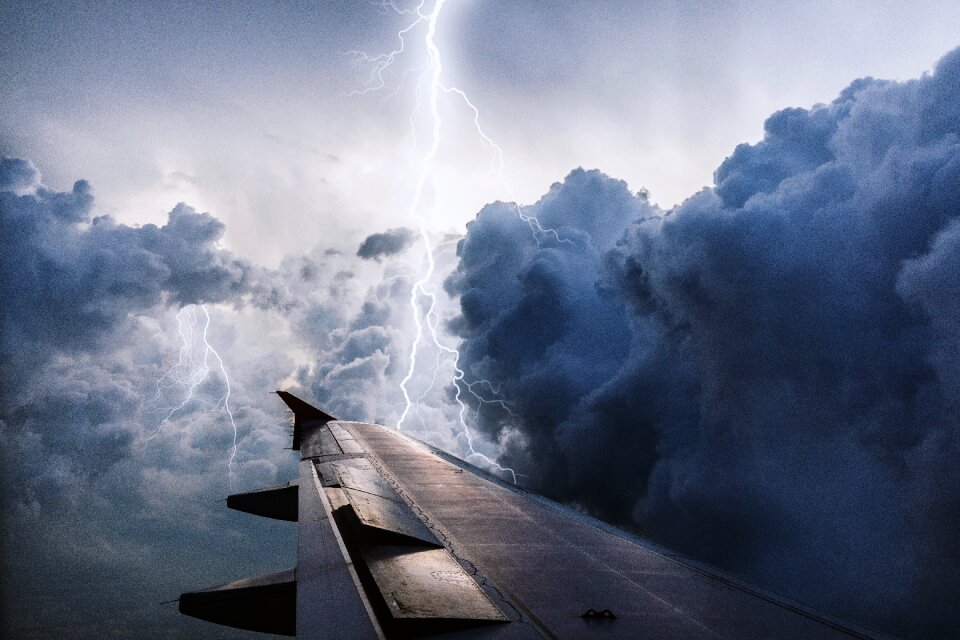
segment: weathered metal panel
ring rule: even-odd
[[[361,446],[354,439],[344,439],[342,440],[338,439],[338,443],[345,454],[361,454],[365,453]]]
[[[397,502],[402,502],[387,480],[375,469],[370,466],[366,468],[361,468],[337,462],[331,465],[338,477],[340,485],[344,488],[363,492]]]
[[[333,462],[318,462],[316,464],[316,468],[322,487],[339,487],[339,480],[333,467]]]
[[[454,559],[443,549],[412,550],[408,547],[385,546],[372,548],[364,554],[367,565],[393,617],[397,619],[426,619],[507,621],[505,617]]]
[[[350,457],[342,456],[330,460],[316,461],[316,468],[322,485],[326,487],[335,486],[340,486],[340,479],[337,474],[334,464],[361,469],[373,469],[372,465],[366,457]]]
[[[349,505],[349,501],[342,489],[334,487],[324,487],[323,489],[327,497],[332,512],[334,512],[341,508]]]
[[[340,423],[332,422],[328,425],[331,432],[337,441],[343,452],[347,454],[363,454],[364,452],[361,446],[356,442],[351,434],[342,427]]]
[[[320,455],[336,455],[344,453],[337,442],[333,435],[327,427],[319,431],[320,441]]]
[[[301,442],[301,458],[306,459],[324,456],[342,455],[343,452],[327,426],[319,426],[312,429],[304,429]]]
[[[344,488],[345,493],[359,520],[364,526],[377,530],[385,531],[434,546],[440,546],[439,542],[424,524],[410,509],[406,504],[354,489]]]

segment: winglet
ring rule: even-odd
[[[313,406],[288,392],[277,390],[277,394],[295,414],[296,419],[301,420],[316,420],[327,421],[336,420],[337,418]]]
[[[294,429],[292,450],[300,450],[300,439],[301,427],[304,422],[311,421],[329,422],[327,421],[337,420],[337,418],[300,399],[289,392],[279,390],[275,392],[287,405],[294,413]]]

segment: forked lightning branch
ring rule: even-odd
[[[504,163],[502,149],[481,128],[479,111],[464,91],[445,82],[443,60],[437,41],[437,31],[447,0],[436,0],[431,6],[424,0],[413,9],[403,10],[394,3],[383,3],[381,8],[412,17],[397,34],[398,46],[388,53],[373,55],[360,51],[349,52],[357,65],[365,69],[367,85],[352,94],[359,95],[384,89],[387,85],[385,73],[411,51],[407,41],[421,36],[425,59],[413,67],[421,70],[414,85],[416,103],[410,121],[414,127],[413,139],[427,141],[426,148],[414,162],[418,168],[406,217],[417,224],[425,258],[425,266],[419,278],[412,286],[409,302],[415,328],[410,348],[408,369],[400,384],[405,404],[396,427],[401,429],[425,398],[427,390],[414,399],[412,388],[419,358],[425,348],[432,348],[450,360],[453,373],[451,381],[458,410],[459,426],[466,440],[469,458],[477,459],[516,480],[516,472],[475,449],[467,415],[469,410],[466,394],[480,406],[492,404],[514,415],[503,399],[483,395],[478,388],[495,391],[493,385],[483,380],[467,380],[465,371],[460,367],[460,352],[445,342],[439,332],[440,320],[437,305],[437,293],[431,286],[436,266],[433,243],[426,223],[430,212],[424,198],[424,192],[434,179],[437,156],[442,146],[444,129],[440,105],[441,98],[447,96],[459,101],[467,110],[480,144],[492,150],[495,155],[495,171],[508,195],[513,196],[502,175]],[[538,243],[540,234],[549,234],[562,243],[554,230],[545,230],[536,218],[525,215],[519,206],[515,206],[516,214],[528,224]],[[440,356],[434,358],[431,386],[436,379],[441,362]],[[417,123],[426,121],[426,137],[417,128]]]
[[[180,343],[177,363],[170,367],[157,381],[157,393],[153,404],[160,405],[164,416],[155,430],[145,440],[145,445],[161,434],[166,426],[181,419],[188,420],[188,425],[180,432],[184,435],[192,428],[194,420],[189,418],[195,410],[194,404],[206,400],[208,394],[204,392],[205,386],[216,382],[213,378],[218,378],[223,391],[215,398],[213,405],[203,410],[202,415],[224,412],[228,418],[232,433],[232,444],[228,461],[228,474],[231,484],[233,479],[233,465],[237,452],[237,441],[238,431],[230,403],[232,388],[226,367],[220,355],[210,342],[209,334],[211,319],[206,305],[190,305],[180,309],[176,316]],[[165,404],[171,396],[176,399],[170,404]]]

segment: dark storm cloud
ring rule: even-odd
[[[416,235],[412,230],[405,228],[394,228],[386,231],[369,235],[361,244],[356,255],[364,259],[374,259],[378,260],[383,257],[400,253],[413,244],[416,239]]]
[[[217,247],[225,227],[214,218],[179,204],[163,226],[127,227],[105,216],[93,217],[93,195],[86,181],[78,181],[68,193],[44,187],[35,166],[21,159],[0,159],[0,235],[5,243],[0,256],[0,440],[3,582],[1,632],[29,638],[62,635],[93,637],[107,633],[150,636],[164,633],[155,613],[115,615],[109,620],[93,615],[107,604],[117,610],[143,609],[142,597],[159,601],[178,588],[176,576],[150,570],[174,557],[182,545],[217,558],[214,539],[202,532],[209,521],[225,519],[203,504],[225,479],[221,471],[232,438],[223,425],[203,424],[203,410],[187,407],[193,431],[171,439],[158,438],[150,450],[142,446],[143,436],[161,422],[164,408],[150,405],[168,355],[152,318],[183,305],[220,301],[236,306],[268,289],[269,274]],[[270,428],[271,413],[240,407],[234,412],[240,425],[237,467],[245,469],[244,479],[275,481],[283,431]],[[263,376],[280,379],[289,373],[266,361],[256,368]],[[57,583],[87,585],[59,602]],[[203,560],[209,574],[226,578],[218,560]],[[222,380],[211,380],[202,392],[221,393]],[[176,528],[168,525],[181,515],[187,509],[193,516]],[[244,381],[234,379],[234,397],[243,396]]]
[[[34,189],[39,184],[39,173],[30,161],[5,156],[0,159],[0,192],[10,191],[15,193]]]
[[[0,371],[5,381],[4,395],[12,391],[31,369],[58,351],[90,350],[93,343],[106,339],[116,327],[130,322],[130,316],[164,302],[177,305],[234,300],[247,289],[251,266],[215,246],[223,233],[223,224],[208,214],[198,213],[183,203],[171,211],[165,226],[147,225],[135,228],[117,224],[109,216],[91,217],[93,198],[88,183],[79,180],[70,192],[58,192],[41,185],[38,173],[28,162],[6,157],[0,163],[0,183],[12,187],[0,193],[0,234],[4,239],[4,250],[0,256],[0,289],[4,303],[0,312]]]
[[[591,391],[599,380],[610,379],[626,356],[631,338],[623,305],[598,283],[603,271],[603,256],[634,221],[657,213],[643,198],[631,194],[625,183],[605,177],[601,172],[579,170],[570,174],[562,184],[557,184],[536,204],[523,210],[526,215],[536,216],[543,227],[554,230],[556,236],[542,234],[538,239],[512,206],[500,203],[487,206],[468,227],[468,234],[459,246],[460,265],[445,283],[449,292],[460,295],[462,314],[450,327],[465,337],[460,353],[470,379],[509,382],[506,392],[515,408],[525,417],[523,428],[531,441],[531,450],[561,465],[562,452],[549,435],[550,425],[560,424],[575,411],[579,400]],[[481,415],[496,426],[509,423],[511,416],[487,404]]]
[[[9,189],[0,192],[0,230],[5,244],[0,259],[0,294],[4,302],[0,311],[0,372],[2,379],[0,422],[5,437],[4,502],[30,509],[74,501],[83,486],[132,454],[132,444],[162,416],[145,415],[151,390],[157,394],[163,356],[153,325],[142,319],[190,304],[222,302],[239,305],[252,296],[259,307],[269,307],[264,291],[280,291],[279,297],[292,298],[287,287],[269,287],[270,274],[217,247],[225,226],[207,213],[198,213],[182,203],[171,211],[165,226],[127,227],[106,216],[92,217],[93,198],[88,184],[81,180],[67,193],[45,187],[32,163],[5,157],[0,162],[0,182]],[[246,454],[254,457],[263,452],[253,446]],[[240,433],[257,438],[257,428]],[[187,459],[172,458],[174,466]]]
[[[943,58],[933,75],[905,83],[857,80],[829,105],[779,111],[767,120],[762,142],[741,146],[715,171],[715,184],[662,217],[623,185],[596,172],[575,171],[527,211],[571,243],[544,242],[539,250],[528,230],[504,205],[488,205],[469,226],[448,289],[461,296],[462,316],[450,325],[461,337],[467,379],[486,379],[499,388],[516,415],[484,405],[479,418],[489,436],[511,442],[507,460],[534,472],[539,488],[615,522],[625,523],[672,546],[844,616],[914,637],[939,637],[960,623],[948,594],[960,593],[960,479],[954,463],[960,453],[960,357],[960,49]]]

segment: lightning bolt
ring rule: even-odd
[[[492,140],[483,130],[480,123],[479,111],[463,90],[455,87],[444,87],[444,91],[458,96],[472,112],[474,126],[482,142],[494,151],[496,160],[495,167],[499,182],[506,192],[518,217],[529,226],[538,247],[542,248],[540,237],[544,235],[549,236],[558,243],[569,244],[574,244],[572,240],[565,238],[561,238],[556,230],[543,227],[537,217],[525,215],[503,173],[505,166],[504,155],[501,147]]]
[[[228,475],[232,485],[233,475],[232,466],[236,456],[238,431],[233,412],[230,406],[231,384],[223,359],[209,341],[210,315],[205,305],[200,305],[204,318],[202,331],[197,332],[198,316],[195,305],[181,308],[177,314],[178,332],[181,344],[177,362],[157,380],[157,394],[155,401],[159,402],[171,389],[182,388],[183,394],[179,402],[165,410],[166,414],[156,429],[144,442],[144,447],[161,433],[165,425],[171,422],[175,415],[183,411],[185,407],[198,397],[198,388],[212,375],[211,359],[216,360],[216,371],[224,382],[225,390],[217,399],[213,407],[203,412],[209,414],[223,408],[229,418],[233,433],[233,442],[230,456],[228,460]]]
[[[503,473],[509,474],[516,484],[517,473],[476,450],[467,418],[468,406],[463,394],[468,394],[478,403],[477,414],[484,405],[496,405],[513,417],[518,417],[503,399],[487,399],[477,389],[484,385],[496,397],[500,390],[484,379],[468,383],[465,373],[459,364],[460,352],[444,344],[440,338],[436,294],[428,287],[436,268],[433,246],[426,219],[422,212],[424,191],[432,176],[434,162],[440,147],[443,124],[439,106],[441,93],[458,97],[472,113],[472,121],[482,143],[494,151],[496,173],[501,184],[508,193],[519,218],[528,225],[539,248],[543,235],[558,243],[573,243],[568,239],[561,238],[555,230],[544,228],[536,217],[526,215],[518,204],[503,174],[505,164],[503,151],[481,127],[479,111],[462,89],[442,84],[443,67],[441,53],[436,41],[437,25],[447,0],[435,0],[431,8],[427,9],[427,0],[422,0],[414,9],[402,9],[392,0],[375,3],[381,11],[413,16],[412,20],[397,33],[399,47],[385,54],[372,55],[356,50],[347,52],[358,66],[367,68],[364,86],[347,95],[362,95],[382,90],[387,84],[385,74],[407,50],[407,40],[419,26],[425,25],[423,41],[426,52],[426,62],[416,84],[416,106],[410,118],[414,141],[417,136],[416,120],[425,104],[430,123],[429,144],[420,160],[420,167],[407,215],[417,222],[426,260],[426,267],[421,276],[412,286],[409,300],[416,331],[411,345],[408,369],[400,384],[405,404],[396,426],[400,430],[412,412],[419,416],[419,406],[435,383],[441,354],[446,354],[452,360],[453,374],[451,381],[454,387],[460,426],[467,442],[468,458],[474,457]],[[415,400],[411,396],[410,385],[417,367],[417,357],[423,345],[429,342],[437,350],[433,378],[428,388]],[[398,91],[406,77],[404,72]]]

